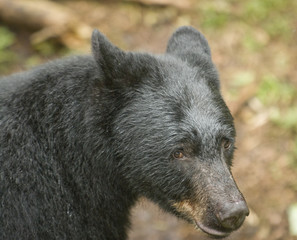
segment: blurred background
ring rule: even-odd
[[[191,25],[203,32],[207,38],[212,49],[213,59],[219,70],[222,84],[222,93],[235,118],[237,130],[237,151],[235,155],[233,170],[236,180],[250,207],[251,213],[241,229],[228,238],[236,240],[292,240],[297,239],[297,46],[297,0],[248,0],[242,1],[228,0],[89,0],[0,0],[0,76],[27,69],[52,59],[70,55],[90,53],[90,38],[92,29],[96,28],[103,32],[114,43],[123,49],[137,51],[149,51],[155,53],[161,53],[165,51],[168,38],[177,27],[183,25]],[[180,240],[209,239],[204,233],[166,213],[153,204],[144,199],[133,209],[132,222],[129,240]]]

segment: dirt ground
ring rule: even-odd
[[[237,133],[237,149],[234,161],[233,172],[239,187],[247,200],[251,212],[241,229],[231,235],[228,239],[253,240],[295,240],[297,236],[290,235],[288,219],[288,207],[297,201],[297,146],[296,125],[297,119],[294,114],[288,127],[283,127],[281,121],[274,121],[272,116],[276,112],[285,117],[287,110],[293,109],[296,105],[297,67],[296,69],[297,51],[296,41],[297,7],[292,1],[282,1],[282,5],[278,5],[273,8],[268,4],[262,14],[258,13],[258,9],[263,6],[254,0],[250,0],[239,3],[235,1],[197,1],[191,0],[191,8],[181,9],[170,6],[151,6],[113,1],[98,2],[94,1],[63,1],[63,5],[75,12],[82,21],[106,34],[113,42],[125,50],[148,51],[156,53],[165,52],[167,41],[174,29],[181,25],[192,25],[202,31],[206,36],[212,49],[213,59],[220,73],[222,85],[222,93],[235,118]],[[209,239],[206,235],[192,226],[162,211],[154,204],[144,199],[133,209],[131,230],[129,236],[129,240],[182,240]],[[283,100],[288,94],[272,96],[269,100],[270,92],[262,93],[263,83],[269,76],[295,92],[288,101]],[[17,35],[22,37],[13,49],[20,54],[21,68],[25,68],[25,59],[31,58],[37,52],[25,39],[29,37],[17,28],[13,28]],[[287,25],[282,25],[274,30],[266,20],[275,16],[287,20]],[[76,49],[80,52],[89,52],[89,44],[87,40],[78,44]],[[251,7],[251,13],[245,12],[246,7]],[[34,50],[23,50],[28,47]],[[270,5],[277,4],[273,0]],[[288,33],[283,30],[288,27]],[[275,15],[271,16],[271,10]]]

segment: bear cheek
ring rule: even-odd
[[[206,205],[200,202],[199,201],[195,202],[188,200],[184,200],[182,201],[173,203],[172,205],[175,210],[184,218],[190,222],[194,224],[196,224],[196,222],[201,222],[204,217],[205,209],[201,208],[201,206],[205,206]]]

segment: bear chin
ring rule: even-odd
[[[219,239],[224,238],[228,236],[229,236],[232,231],[224,231],[212,228],[205,225],[201,222],[194,220],[194,222],[197,228],[201,230],[205,233],[209,235],[211,237],[215,239]]]
[[[224,228],[224,227],[220,225],[214,216],[210,217],[209,219],[205,219],[205,215],[203,213],[203,209],[200,209],[197,205],[185,200],[185,201],[180,202],[172,204],[176,212],[176,215],[181,218],[192,224],[199,230],[200,230],[208,235],[212,238],[217,239],[225,238],[231,234],[232,230]]]

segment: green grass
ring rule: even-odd
[[[288,81],[285,81],[276,77],[275,75],[269,74],[264,76],[258,89],[257,96],[262,103],[270,110],[270,120],[273,125],[275,130],[285,133],[286,138],[288,138],[290,143],[290,151],[288,157],[289,162],[293,169],[297,172],[297,90],[296,86]]]
[[[288,0],[251,0],[249,1],[245,1],[245,5],[242,5],[242,15],[240,18],[244,21],[255,26],[259,26],[263,29],[273,38],[290,39],[295,28],[295,24],[294,24],[296,17],[295,11],[294,11],[297,7],[296,1]]]
[[[275,109],[271,114],[271,121],[279,127],[287,130],[291,133],[297,133],[297,106],[293,106],[283,110],[279,109]]]
[[[283,129],[285,129],[292,133],[294,132],[297,133],[297,88],[291,83],[287,81],[282,80],[273,75],[265,75],[262,80],[259,88],[257,94],[257,96],[264,105],[271,108],[271,113],[270,115],[272,123]]]
[[[260,86],[257,93],[258,98],[266,105],[287,106],[291,105],[295,99],[297,95],[297,91],[295,86],[291,83],[278,78],[275,75],[271,74],[267,74],[262,78]]]
[[[15,35],[5,27],[0,26],[0,70],[1,74],[7,72],[7,68],[13,64],[16,59],[16,54],[11,50],[11,46],[16,43]]]
[[[213,29],[217,29],[225,27],[229,20],[230,16],[227,12],[221,11],[211,7],[203,11],[202,23],[201,24],[203,28]]]

